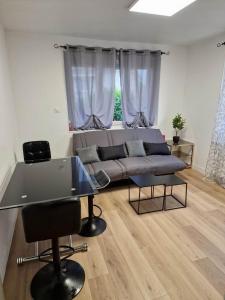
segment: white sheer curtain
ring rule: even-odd
[[[64,53],[65,73],[67,93],[68,109],[69,119],[74,129],[87,129],[96,128],[101,129],[110,128],[113,120],[114,100],[116,61],[116,53],[115,49],[105,50],[102,48],[98,47],[91,49],[81,46],[74,48],[68,48]]]
[[[216,182],[225,188],[225,69],[224,71],[219,100],[218,109],[216,117],[215,127],[213,133],[209,154],[206,170],[206,176],[207,178]]]
[[[120,65],[121,83],[122,97],[123,117],[125,125],[129,127],[147,127],[155,124],[158,112],[159,83],[160,79],[161,55],[161,51],[154,51],[154,52],[147,50],[143,51],[129,50],[125,50],[121,49],[120,54]]]

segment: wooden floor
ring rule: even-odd
[[[95,201],[103,207],[103,216],[107,222],[107,229],[102,235],[92,238],[84,238],[77,236],[73,236],[74,245],[84,242],[88,242],[89,248],[87,253],[76,254],[71,258],[82,264],[86,273],[85,286],[76,299],[81,300],[107,300],[111,299],[126,300],[139,300],[143,299],[167,300],[171,299],[182,300],[209,299],[213,300],[224,299],[225,291],[225,190],[215,184],[205,181],[200,174],[192,170],[186,170],[180,174],[189,183],[188,190],[188,207],[171,211],[148,214],[138,216],[129,205],[127,201],[127,187],[121,187],[97,196]],[[25,243],[20,219],[18,219],[4,284],[6,300],[30,300],[29,285],[33,276],[40,267],[41,263],[31,263],[20,267],[16,265],[16,256],[33,254],[33,246]],[[82,199],[82,210],[83,216],[87,214],[86,200]],[[177,193],[182,193],[181,187]],[[46,248],[46,242],[41,247]]]

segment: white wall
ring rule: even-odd
[[[195,148],[194,167],[203,173],[205,172],[205,169],[208,155],[217,107],[223,70],[225,58],[225,47],[217,48],[217,42],[225,39],[225,35],[223,36],[218,36],[192,45],[188,50],[188,62],[187,79],[183,109],[184,114],[187,120],[187,125],[186,138],[194,141],[196,146]]]
[[[5,42],[5,35],[3,29],[0,24],[0,202],[3,193],[15,164],[15,161],[14,157],[16,137],[15,130],[16,126],[15,125],[15,113],[12,98],[12,92],[10,84],[10,79],[8,65],[8,60]],[[10,248],[16,218],[17,210],[11,210],[9,211],[0,211],[0,277],[3,278]]]
[[[181,111],[184,98],[184,88],[186,77],[186,48],[182,47],[171,47],[164,45],[156,45],[84,39],[61,36],[57,36],[11,32],[7,32],[7,39],[12,77],[15,94],[16,108],[18,115],[20,138],[20,144],[27,140],[46,139],[50,141],[53,157],[61,157],[70,154],[70,146],[71,134],[68,130],[68,123],[64,74],[63,55],[62,50],[53,48],[53,43],[64,44],[68,43],[73,44],[121,48],[154,49],[170,50],[170,56],[162,56],[162,65],[160,95],[158,125],[168,137],[172,137],[171,120],[174,113]],[[54,112],[55,108],[59,110],[59,114]],[[20,150],[20,159],[22,159],[22,154]]]
[[[63,55],[62,50],[53,48],[53,43],[64,44],[79,44],[93,46],[97,45],[105,47],[170,50],[170,56],[162,56],[162,63],[159,108],[158,126],[168,138],[172,137],[171,119],[175,113],[182,112],[187,120],[187,128],[184,137],[195,142],[196,146],[193,166],[203,172],[206,164],[217,105],[225,55],[224,47],[217,49],[216,43],[225,37],[216,37],[193,45],[187,48],[178,46],[158,45],[110,41],[95,40],[61,36],[15,32],[7,32],[7,40],[12,78],[15,95],[16,110],[18,115],[19,145],[28,140],[45,139],[50,141],[53,157],[60,157],[71,154],[71,134],[68,130],[68,123],[64,74]],[[19,159],[22,159],[21,147],[19,147]]]

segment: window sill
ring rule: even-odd
[[[112,127],[108,129],[105,130],[123,129],[124,129],[123,124],[123,122],[121,121],[113,121]],[[77,133],[82,132],[97,131],[101,129],[92,129],[90,130],[69,130],[69,133]],[[159,127],[157,126],[153,126],[150,128],[155,129],[159,129]],[[140,128],[142,128],[141,126]]]
[[[123,126],[123,122],[121,121],[113,121],[112,127],[106,130],[121,129],[125,128]],[[92,130],[69,130],[69,133],[86,132],[87,131],[94,131],[94,130],[93,128]],[[100,130],[99,129],[95,129],[96,130]]]
[[[123,122],[121,121],[113,121],[113,123],[111,129],[120,129],[125,128],[123,126]]]

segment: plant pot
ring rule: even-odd
[[[180,137],[178,136],[173,136],[173,142],[175,145],[179,143],[180,139]]]

